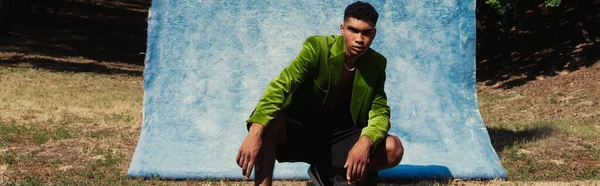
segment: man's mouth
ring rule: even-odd
[[[365,49],[365,47],[363,47],[353,46],[352,48],[357,51],[361,51]]]

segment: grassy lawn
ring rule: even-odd
[[[141,77],[100,75],[92,73],[61,73],[23,68],[0,68],[0,92],[2,96],[0,102],[0,174],[5,183],[35,183],[48,182],[66,184],[93,181],[97,184],[132,181],[123,175],[137,141],[141,119],[140,113],[143,90]]]
[[[224,185],[251,184],[247,182],[234,182],[219,180],[193,181],[172,181],[131,179],[125,174],[138,139],[141,120],[141,105],[143,93],[142,77],[119,74],[112,74],[57,72],[40,69],[28,68],[0,67],[0,144],[0,184],[25,184],[34,185],[42,183],[103,185],[108,184],[184,184],[209,184]],[[522,181],[571,181],[600,179],[600,129],[597,118],[589,117],[578,118],[571,115],[556,121],[536,119],[506,122],[498,118],[506,118],[493,114],[506,115],[510,109],[517,113],[525,105],[532,105],[520,99],[514,99],[516,93],[509,93],[480,90],[479,97],[483,115],[486,120],[493,143],[501,157],[503,164],[507,169],[510,182],[491,181],[487,182],[453,180],[441,181],[410,182],[424,185],[437,184],[518,184]],[[304,185],[302,181],[287,181],[279,184]],[[505,107],[497,112],[492,108]],[[567,94],[555,98],[560,101]],[[590,113],[599,112],[591,107]],[[548,106],[557,103],[547,102]]]

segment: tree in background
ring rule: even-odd
[[[10,27],[9,20],[9,6],[10,0],[0,0],[0,35],[3,35],[7,33]]]
[[[479,82],[486,82],[492,85],[502,82],[505,88],[517,86],[535,79],[540,76],[549,76],[556,75],[556,72],[566,70],[572,71],[584,66],[588,66],[597,62],[600,57],[598,53],[600,39],[598,35],[600,31],[600,0],[477,0],[476,14],[477,18],[477,77]]]
[[[29,14],[31,10],[31,5],[33,4],[33,0],[0,0],[0,35],[4,35],[8,33],[13,25],[16,21],[21,20]]]
[[[35,6],[37,12],[45,16],[47,9],[53,9],[54,13],[58,12],[59,8],[63,4],[65,0],[0,0],[0,35],[6,35],[10,30],[14,23],[19,23],[24,22],[29,16],[32,12],[32,10]]]
[[[495,36],[493,37],[479,37],[485,41],[492,39],[505,39],[508,33],[516,30],[531,29],[535,28],[537,30],[529,30],[532,32],[542,30],[547,31],[549,27],[554,34],[565,35],[565,32],[572,32],[567,35],[572,35],[574,40],[577,42],[585,41],[590,42],[597,42],[594,34],[597,28],[591,19],[598,18],[599,11],[596,9],[600,3],[596,0],[570,0],[568,1],[554,0],[477,0],[477,24],[478,30],[482,36]]]

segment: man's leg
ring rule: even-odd
[[[256,159],[255,170],[255,185],[272,185],[272,178],[276,156],[276,149],[277,145],[285,143],[286,135],[286,127],[285,118],[283,114],[279,113],[272,121],[273,122],[269,124],[262,142],[261,148],[258,155]]]
[[[371,157],[370,155],[369,163],[366,170],[368,173],[363,175],[363,176],[357,184],[358,185],[370,185],[376,183],[377,176],[373,177],[372,173],[376,175],[378,171],[394,167],[399,164],[403,156],[404,149],[400,140],[398,137],[392,135],[388,135],[385,139],[378,144],[372,152]]]
[[[399,164],[403,156],[404,149],[400,140],[397,136],[392,135],[388,135],[387,137],[376,146],[371,156],[369,165],[367,166],[368,171],[377,171],[394,167]]]

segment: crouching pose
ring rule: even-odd
[[[371,4],[358,1],[346,7],[343,22],[340,26],[341,35],[329,36],[311,36],[306,39],[297,57],[276,77],[267,86],[262,97],[247,122],[249,133],[241,145],[236,160],[244,176],[248,178],[254,168],[256,185],[271,185],[275,160],[282,162],[305,162],[311,165],[308,171],[311,180],[320,185],[329,185],[341,175],[348,184],[369,185],[376,183],[377,171],[398,165],[403,155],[403,147],[398,137],[388,134],[390,127],[390,111],[384,89],[385,79],[386,58],[369,47],[376,36],[376,23],[379,15]]]

